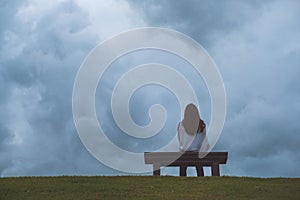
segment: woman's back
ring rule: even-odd
[[[187,133],[181,121],[178,126],[178,131],[179,149],[181,151],[200,151],[202,144],[207,143],[206,133],[206,129],[199,133],[197,133],[193,135]]]
[[[206,125],[202,119],[200,117],[199,112],[197,108],[194,104],[188,104],[185,109],[184,113],[184,117],[182,121],[179,123],[178,128],[178,133],[179,147],[180,151],[201,151],[208,151],[209,145],[208,146],[208,141],[206,135]]]

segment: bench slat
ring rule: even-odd
[[[209,166],[214,163],[225,164],[226,164],[228,156],[228,152],[210,152],[203,158],[199,158],[199,153],[197,152],[183,152],[185,153],[179,152],[145,152],[144,154],[145,164],[149,164],[160,163],[162,167],[163,166],[167,166],[168,165],[173,166],[179,164],[198,164],[207,165]]]

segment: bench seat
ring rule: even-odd
[[[165,166],[165,167],[172,166],[180,166],[180,176],[186,176],[186,171],[187,167],[191,166],[195,166],[197,171],[197,176],[204,176],[203,170],[203,166],[207,166],[211,167],[212,176],[220,176],[219,164],[226,164],[228,156],[228,152],[208,152],[210,153],[203,152],[201,153],[207,154],[204,158],[199,158],[199,152],[144,152],[144,156],[145,164],[153,164],[153,175],[160,175],[160,167]]]

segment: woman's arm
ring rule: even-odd
[[[177,129],[178,140],[180,144],[181,138],[180,140],[180,135],[179,131],[180,125],[181,122],[179,122]]]
[[[206,153],[209,149],[210,147],[206,134],[204,140],[204,144],[205,146],[204,145],[205,149]]]
[[[178,138],[179,149],[182,153],[184,151],[183,144],[184,143],[183,139],[181,135],[182,135],[182,127],[180,126],[182,126],[181,122],[179,122],[177,130],[178,134],[177,132]]]
[[[201,147],[200,152],[207,152],[208,151],[210,147],[208,139],[206,135],[206,128],[205,128],[203,133],[204,135],[203,143],[202,143]]]

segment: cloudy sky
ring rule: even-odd
[[[57,175],[103,175],[124,174],[100,163],[90,155],[81,142],[75,128],[72,112],[72,91],[77,71],[86,56],[97,44],[117,34],[134,28],[151,26],[171,28],[192,37],[206,49],[217,65],[223,78],[227,95],[227,115],[223,132],[214,150],[224,150],[229,152],[228,164],[221,166],[221,174],[230,176],[291,177],[300,177],[298,167],[300,163],[300,125],[298,120],[300,115],[300,23],[300,2],[296,0],[252,1],[199,1],[195,0],[183,1],[161,1],[113,0],[109,1],[59,0],[50,1],[30,0],[20,1],[0,0],[0,176]],[[144,125],[148,123],[148,108],[154,103],[160,103],[165,106],[169,117],[165,127],[157,137],[142,141],[122,135],[112,118],[109,108],[111,91],[114,84],[124,71],[134,65],[153,61],[176,65],[182,61],[161,52],[145,51],[130,55],[115,62],[107,74],[99,83],[96,96],[96,105],[98,117],[110,139],[117,145],[128,150],[139,152],[154,150],[161,147],[173,137],[176,131],[172,131],[181,117],[176,99],[169,91],[157,86],[148,86],[137,91],[133,96],[130,103],[133,119],[139,124]],[[191,70],[185,68],[181,71],[191,82],[196,91],[202,116],[209,124],[210,114],[210,97],[201,77],[196,77]],[[164,174],[175,175],[179,169],[163,170]],[[127,67],[119,69],[125,62]]]

